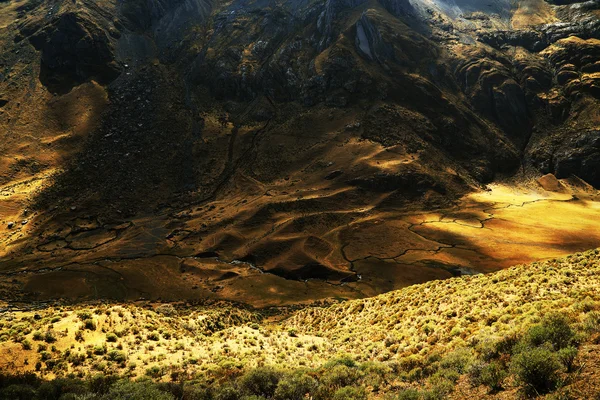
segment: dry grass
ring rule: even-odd
[[[277,365],[285,368],[318,367],[330,359],[345,354],[360,362],[379,361],[391,367],[464,348],[477,348],[520,333],[550,312],[564,312],[579,322],[600,304],[600,252],[595,250],[559,259],[519,266],[492,274],[430,282],[367,299],[350,301],[323,308],[308,308],[289,314],[290,310],[276,311],[274,317],[266,317],[265,313],[240,309],[226,303],[205,307],[189,307],[166,305],[83,305],[48,308],[36,311],[4,312],[0,321],[2,369],[14,371],[35,371],[47,378],[73,373],[80,376],[102,372],[117,373],[133,377],[147,374],[163,380],[169,372],[183,371],[187,373],[218,374],[264,365]]]

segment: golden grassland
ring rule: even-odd
[[[183,376],[213,383],[235,377],[252,368],[270,366],[285,370],[308,368],[317,371],[333,359],[351,360],[362,365],[363,380],[357,380],[368,397],[379,398],[412,387],[438,388],[440,379],[455,386],[444,389],[440,398],[468,396],[478,393],[481,398],[509,398],[518,394],[516,378],[506,378],[502,391],[479,391],[466,383],[468,366],[499,349],[498,343],[516,342],[526,331],[549,315],[559,313],[567,318],[578,335],[577,343],[587,350],[578,354],[580,358],[588,357],[595,344],[590,335],[600,318],[596,311],[600,306],[600,250],[594,250],[562,258],[519,266],[487,275],[469,276],[425,283],[371,298],[297,310],[285,309],[256,310],[237,307],[229,303],[195,306],[180,304],[95,304],[47,307],[42,309],[3,312],[0,321],[0,351],[3,371],[15,373],[33,372],[45,379],[70,376],[81,378],[101,373],[138,378],[146,376],[161,382]],[[582,367],[577,378],[563,379],[563,386],[579,388],[586,378]],[[459,360],[450,378],[445,366]]]

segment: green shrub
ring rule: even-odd
[[[421,399],[421,395],[419,391],[415,389],[407,389],[399,391],[395,397],[395,400],[419,400]]]
[[[338,389],[348,386],[354,385],[360,379],[361,375],[357,368],[349,367],[343,364],[332,364],[335,366],[328,368],[324,368],[323,372],[320,379],[318,387],[315,394],[315,399],[331,399]]]
[[[104,355],[106,352],[106,347],[100,344],[99,344],[95,346],[93,350],[93,353],[97,355]]]
[[[429,400],[445,399],[454,389],[454,382],[448,379],[441,375],[433,375],[429,380],[431,387],[428,391],[424,393],[424,399]]]
[[[334,400],[367,400],[367,395],[366,390],[362,387],[355,387],[350,386],[344,387],[336,390],[332,398]]]
[[[22,384],[15,384],[8,386],[0,391],[0,398],[4,399],[25,400],[34,399],[36,396],[36,392],[34,388],[28,385]]]
[[[116,383],[118,379],[115,375],[106,375],[99,373],[90,378],[88,381],[88,386],[91,392],[102,395],[106,394],[111,389],[112,385]]]
[[[488,364],[484,366],[481,372],[481,383],[489,387],[492,392],[496,392],[503,389],[503,382],[506,378],[508,374],[505,368],[499,361],[493,361]]]
[[[90,312],[82,311],[77,313],[78,318],[82,321],[84,321],[92,318],[92,314]]]
[[[267,397],[271,397],[274,395],[282,374],[271,367],[259,367],[261,368],[256,368],[248,372],[241,377],[239,381],[241,388],[245,391],[251,394]]]
[[[96,325],[93,319],[90,318],[83,321],[85,329],[95,331],[96,329]]]
[[[572,346],[568,346],[558,351],[558,356],[561,362],[568,372],[572,372],[574,367],[575,362],[578,352],[577,348]]]
[[[127,359],[127,357],[125,353],[121,351],[117,350],[112,350],[108,352],[107,356],[110,361],[121,363],[125,362]]]
[[[320,383],[325,384],[331,387],[340,388],[345,386],[349,386],[355,383],[360,377],[360,373],[355,368],[351,368],[345,365],[340,364],[333,367],[334,368],[327,369],[321,378]]]
[[[156,365],[149,368],[145,370],[145,375],[155,379],[160,379],[163,375],[164,377],[165,373],[164,369],[159,366]]]
[[[355,368],[357,365],[355,361],[349,356],[341,356],[341,357],[333,359],[324,364],[323,368],[328,369],[329,369],[337,365],[343,365],[350,368]]]
[[[460,378],[460,374],[456,371],[453,369],[446,368],[442,368],[432,375],[432,378],[438,378],[447,380],[453,383],[455,383]]]
[[[575,333],[571,327],[566,316],[559,314],[552,314],[545,317],[539,325],[536,325],[530,328],[521,341],[520,346],[534,347],[538,347],[546,343],[551,344],[555,350],[559,350],[573,344],[575,337]]]
[[[464,373],[466,366],[470,363],[473,358],[473,352],[469,349],[459,349],[445,356],[440,362],[440,368],[451,369],[455,371],[460,374]]]
[[[157,387],[150,382],[143,382],[121,381],[111,387],[106,397],[112,400],[135,400],[139,399],[148,400],[174,400],[174,398],[171,394],[160,391]]]
[[[274,398],[277,400],[302,400],[315,391],[317,386],[316,380],[302,373],[297,373],[284,376],[279,382],[274,393]]]
[[[531,395],[537,395],[547,393],[556,388],[558,381],[558,375],[561,365],[555,352],[543,347],[530,349],[513,356],[511,363],[511,369],[517,381],[522,387],[526,394]]]
[[[364,386],[372,387],[376,392],[384,384],[386,383],[386,378],[391,371],[390,367],[385,364],[378,362],[371,362],[373,361],[363,363],[358,367],[362,375],[363,383]]]
[[[240,390],[235,387],[231,385],[227,385],[219,388],[214,398],[216,400],[238,400],[242,398],[242,394]]]
[[[415,368],[410,371],[409,372],[406,377],[409,382],[414,382],[419,381],[424,378],[425,375],[423,369],[419,367]]]
[[[49,330],[45,333],[44,338],[45,342],[48,343],[52,343],[56,342],[57,339],[55,333],[51,330]]]
[[[184,387],[183,394],[182,398],[186,400],[213,400],[215,397],[213,388],[208,388],[203,386],[199,384],[195,384],[191,385],[187,383]]]
[[[116,334],[112,333],[108,333],[106,336],[106,341],[109,342],[113,342],[111,343],[117,342],[118,338]]]

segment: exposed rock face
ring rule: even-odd
[[[595,129],[581,133],[565,141],[553,156],[554,162],[553,168],[556,173],[557,178],[563,178],[575,175],[583,179],[596,187],[600,187],[600,130]]]
[[[120,3],[120,11],[122,15],[125,26],[130,30],[137,32],[144,32],[151,31],[154,35],[154,39],[158,46],[162,48],[168,48],[182,38],[190,27],[202,22],[210,15],[212,8],[211,2],[206,0],[178,0],[174,1],[162,0],[131,0]]]
[[[95,79],[107,84],[118,76],[119,69],[115,61],[114,49],[110,40],[104,30],[90,19],[82,15],[74,13],[65,13],[47,25],[38,27],[42,28],[29,37],[30,42],[41,52],[41,67],[40,80],[51,89],[57,91],[67,91],[73,86],[91,79]]]
[[[417,12],[410,2],[409,0],[380,0],[380,4],[391,14],[398,18],[406,19],[411,18],[418,18]]]
[[[470,55],[466,62],[459,65],[457,72],[458,78],[462,85],[463,91],[468,95],[472,105],[481,112],[494,120],[521,146],[527,141],[530,131],[527,105],[522,87],[516,81],[517,77],[512,74],[512,66],[506,58],[497,57],[492,54],[481,51]]]
[[[336,17],[339,13],[366,3],[366,0],[327,0],[324,7],[319,16],[317,22],[317,28],[322,36],[318,43],[318,49],[323,50],[331,45],[331,44],[334,39]]]
[[[66,89],[92,78],[106,84],[119,74],[118,62],[137,68],[156,60],[171,65],[184,81],[186,105],[193,109],[199,107],[196,87],[206,87],[216,99],[237,103],[247,103],[265,96],[272,102],[298,102],[304,106],[322,105],[340,109],[352,109],[362,102],[380,101],[423,117],[416,127],[408,126],[398,115],[383,120],[402,126],[412,135],[411,143],[425,143],[447,153],[479,180],[488,181],[498,172],[512,171],[525,161],[523,151],[527,147],[535,165],[556,166],[554,160],[540,160],[540,155],[553,153],[545,144],[544,151],[537,151],[529,138],[541,139],[536,127],[546,120],[553,124],[563,123],[580,95],[598,96],[597,72],[600,64],[596,39],[587,39],[598,35],[597,1],[557,6],[555,12],[560,21],[525,29],[513,30],[493,28],[507,25],[511,15],[509,2],[498,2],[491,13],[472,1],[437,1],[429,7],[421,1],[399,1],[329,0],[322,4],[299,1],[264,8],[268,2],[250,5],[239,2],[218,6],[204,0],[126,0],[115,9],[118,18],[111,20],[96,9],[72,6],[52,15],[48,23],[35,16],[21,24],[21,35],[28,38],[40,51],[42,81],[54,90]],[[400,143],[386,126],[375,135],[367,120],[364,136],[389,146]],[[264,104],[248,113],[257,121],[267,121],[276,115]],[[246,106],[235,105],[230,113],[235,114]],[[511,56],[506,46],[518,47]],[[494,48],[477,44],[476,39]],[[464,98],[453,98],[459,92]]]
[[[393,46],[385,41],[377,27],[365,12],[355,26],[357,28],[355,33],[356,37],[355,41],[358,52],[366,58],[370,60],[376,60],[383,64],[386,61],[394,61],[394,55]]]

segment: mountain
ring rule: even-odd
[[[1,293],[9,300],[88,299],[93,298],[191,300],[217,298],[257,305],[304,303],[318,299],[364,297],[428,280],[501,269],[511,265],[598,247],[600,238],[593,228],[600,178],[599,99],[600,55],[598,2],[395,0],[262,1],[140,0],[6,0],[0,3],[0,116],[1,154],[0,247]],[[503,238],[517,230],[530,242],[509,243]],[[526,222],[533,214],[557,218],[543,218],[534,232]],[[496,233],[492,242],[473,229],[488,227]]]

